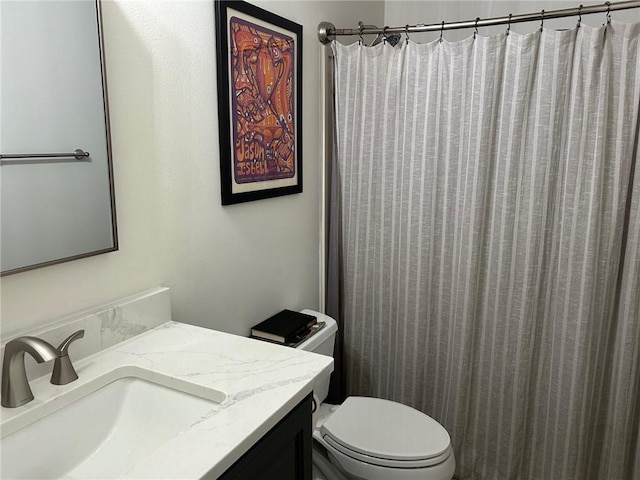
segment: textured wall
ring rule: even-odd
[[[120,251],[2,278],[2,335],[18,329],[35,327],[55,317],[160,285],[171,287],[173,319],[235,333],[247,334],[249,326],[283,308],[317,308],[319,303],[320,121],[320,61],[322,48],[315,35],[318,22],[328,20],[339,26],[355,26],[358,20],[382,24],[384,2],[258,1],[253,3],[304,25],[303,80],[303,152],[304,190],[302,194],[225,207],[220,206],[220,193],[213,1],[103,1]]]

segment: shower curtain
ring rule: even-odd
[[[612,23],[607,26],[470,38],[460,42],[404,43],[395,47],[333,44],[335,59],[336,163],[341,296],[340,319],[343,329],[346,394],[378,396],[411,405],[438,420],[450,433],[457,461],[457,479],[587,480],[640,479],[640,174],[637,164],[640,91],[640,24]]]

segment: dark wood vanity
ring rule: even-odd
[[[232,466],[223,474],[218,479],[223,480],[312,480],[312,395],[310,394],[290,411],[281,421],[259,440]]]

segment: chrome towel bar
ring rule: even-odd
[[[90,156],[90,152],[86,152],[81,149],[77,149],[70,153],[44,153],[22,154],[0,154],[0,159],[17,159],[40,158],[56,158],[73,157],[77,160],[81,160]]]

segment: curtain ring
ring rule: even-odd
[[[580,28],[581,24],[582,16],[581,11],[583,7],[583,6],[581,3],[579,6],[578,19],[577,28]]]
[[[410,43],[409,42],[409,36],[408,31],[409,27],[408,23],[406,26],[405,24],[405,28],[406,44]]]
[[[474,40],[477,37],[478,33],[478,23],[480,19],[480,17],[476,17],[475,21],[474,34]]]
[[[605,4],[607,5],[606,16],[606,23],[608,26],[611,22],[610,7],[611,5],[609,1],[606,1]]]
[[[443,20],[441,24],[440,37],[439,42],[440,40],[440,44],[443,40],[443,36],[445,21]]]
[[[512,15],[510,12],[509,15],[508,24],[506,34],[508,36],[510,32],[511,24]]]
[[[542,8],[541,15],[541,21],[540,32],[542,32],[543,31],[544,17],[545,10],[543,9]]]
[[[388,26],[384,26],[382,30],[384,31],[382,32],[383,38],[383,43],[386,44],[387,42],[387,35],[386,31],[389,27]]]
[[[358,40],[359,45],[363,45],[364,42],[362,34],[363,27],[364,27],[362,23],[360,23],[358,27],[359,35],[359,42]]]

